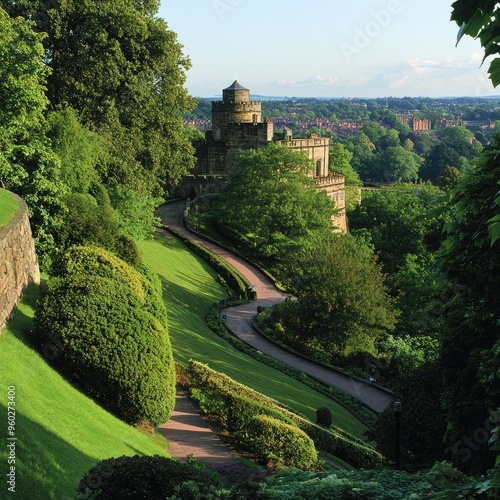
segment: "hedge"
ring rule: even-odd
[[[173,410],[175,402],[175,372],[170,341],[166,327],[166,312],[163,302],[156,296],[159,292],[159,279],[146,271],[142,274],[104,249],[93,247],[79,247],[68,252],[58,265],[58,277],[50,278],[46,295],[37,307],[35,322],[39,345],[44,355],[55,363],[70,378],[78,383],[85,392],[126,422],[135,424],[143,420],[151,422],[155,426],[167,421]]]
[[[215,494],[225,486],[222,478],[215,472],[198,463],[190,462],[184,463],[178,462],[171,458],[157,455],[153,456],[125,456],[103,460],[90,469],[78,485],[77,498],[81,499],[88,498],[103,500],[132,499],[163,500],[178,495],[185,486],[193,483],[198,486],[198,492],[204,495],[203,498],[218,498]]]
[[[163,226],[169,231],[177,237],[196,254],[202,258],[215,270],[230,289],[234,292],[235,296],[245,300],[256,300],[256,294],[244,276],[235,269],[224,260],[203,246],[191,240],[182,234],[168,227]]]
[[[263,460],[274,462],[287,466],[299,468],[303,470],[311,470],[316,468],[318,464],[318,459],[316,450],[313,441],[302,431],[295,426],[266,415],[258,415],[251,418],[247,424],[245,430],[246,432],[244,442],[247,446]]]
[[[226,426],[229,421],[229,404],[235,402],[239,405],[245,405],[245,399],[251,401],[245,410],[244,420],[249,415],[257,413],[258,408],[272,409],[293,423],[313,440],[317,449],[323,450],[341,458],[355,467],[368,468],[386,464],[383,456],[362,441],[335,428],[326,429],[295,413],[277,401],[235,381],[226,375],[216,372],[204,364],[190,359],[187,368],[193,386],[209,397],[216,398],[219,414],[223,416]]]

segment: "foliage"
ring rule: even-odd
[[[60,276],[49,280],[47,294],[37,309],[36,324],[41,349],[55,359],[58,365],[89,394],[127,422],[134,423],[145,420],[157,425],[167,420],[173,410],[175,395],[175,376],[170,342],[166,328],[166,317],[164,307],[160,308],[159,284],[143,288],[142,284],[153,276],[144,276],[110,253],[98,248],[82,247],[72,251],[60,267]],[[150,302],[148,294],[155,294]]]
[[[272,498],[285,498],[289,500],[322,499],[335,500],[357,499],[370,500],[392,500],[396,499],[407,500],[433,500],[438,490],[430,483],[424,474],[420,473],[412,475],[402,472],[386,470],[376,472],[363,470],[357,471],[311,472],[285,470],[268,479],[266,491]]]
[[[65,209],[63,224],[57,235],[57,239],[60,248],[67,249],[73,245],[90,244],[97,244],[112,250],[115,242],[119,234],[119,229],[115,212],[109,204],[99,205],[96,200],[91,194],[74,192],[66,194],[62,199]]]
[[[442,267],[452,284],[454,293],[445,310],[446,327],[444,331],[441,358],[442,371],[445,390],[442,397],[443,406],[449,423],[446,437],[448,445],[453,452],[455,464],[468,471],[483,471],[492,464],[492,456],[488,453],[485,442],[475,443],[473,432],[484,427],[488,417],[488,409],[500,406],[497,347],[500,336],[498,310],[500,299],[500,255],[498,251],[498,241],[491,244],[488,222],[497,214],[496,198],[500,179],[500,163],[498,157],[500,141],[497,137],[492,144],[486,147],[475,170],[464,176],[453,193],[451,212],[452,216],[445,228],[447,237],[443,250]],[[463,445],[472,439],[472,447]]]
[[[267,462],[270,461],[278,466],[282,465],[307,470],[313,469],[317,467],[317,453],[315,449],[313,441],[302,431],[295,426],[265,415],[257,415],[250,420],[246,428],[247,436],[245,441],[252,451],[256,453],[259,457]]]
[[[303,260],[293,271],[294,281],[293,286],[299,301],[288,301],[274,306],[267,326],[278,334],[280,340],[287,344],[298,345],[304,351],[326,362],[337,364],[341,358],[358,352],[373,353],[377,342],[393,329],[396,318],[393,301],[387,294],[382,273],[371,250],[359,240],[349,235],[331,235],[316,243],[315,249],[307,254]]]
[[[498,55],[500,51],[497,41],[498,33],[498,14],[497,3],[492,0],[476,0],[472,1],[464,0],[457,0],[452,5],[452,14],[451,19],[457,22],[460,27],[457,39],[457,44],[464,34],[479,39],[485,52],[483,62],[489,57]],[[490,64],[489,69],[490,78],[495,88],[500,82],[500,58],[495,57]]]
[[[10,19],[4,8],[0,8],[0,59],[2,63],[0,71],[0,151],[5,154],[15,144],[29,140],[29,134],[43,122],[43,112],[47,104],[44,84],[49,73],[48,69],[43,63],[43,49],[42,42],[46,36],[34,32],[33,23],[21,18]],[[6,173],[8,167],[3,160],[0,164],[0,178],[5,182],[9,180],[13,172]]]
[[[353,158],[353,153],[347,149],[347,147],[341,143],[337,142],[331,142],[330,147],[330,152],[329,163],[331,171],[344,175],[346,185],[355,186],[361,186],[362,183],[357,172],[353,168],[350,163]]]
[[[441,239],[441,230],[445,219],[442,208],[447,200],[439,190],[430,184],[398,184],[373,191],[365,192],[362,204],[349,214],[350,228],[354,234],[365,234],[367,229],[376,251],[379,255],[385,272],[392,274],[405,264],[407,254],[423,256],[430,251],[435,251],[439,246]]]
[[[82,476],[98,461],[114,456],[137,454],[146,455],[165,454],[166,442],[161,435],[150,436],[119,420],[90,398],[86,396],[47,363],[47,357],[40,354],[32,347],[35,339],[33,320],[37,301],[42,297],[42,286],[30,285],[25,291],[12,319],[0,337],[0,385],[6,387],[15,384],[18,397],[16,401],[16,424],[30,439],[19,439],[16,445],[16,496],[22,499],[38,500],[74,498],[75,488]],[[7,401],[0,403],[0,417],[7,420]],[[8,448],[0,450],[0,459],[6,463]]]
[[[109,188],[109,192],[111,203],[116,212],[117,223],[121,230],[130,236],[136,239],[150,239],[155,229],[159,224],[161,220],[154,216],[154,212],[161,200],[153,198],[146,194],[140,194],[135,191],[128,189],[119,185],[115,185]]]
[[[214,371],[201,363],[191,360],[187,368],[191,381],[192,387],[201,390],[204,407],[215,409],[215,414],[223,423],[228,421],[232,396],[237,395],[239,404],[245,404],[243,397],[253,401],[245,411],[245,415],[252,416],[263,406],[267,408],[263,412],[269,415],[269,409],[275,409],[271,413],[273,417],[284,418],[278,414],[284,415],[307,434],[314,441],[316,448],[324,450],[345,460],[352,465],[362,467],[373,467],[384,462],[383,457],[361,441],[335,427],[328,430],[315,424],[291,411],[278,402],[234,381],[225,375]],[[209,401],[213,397],[217,401]],[[196,398],[200,398],[198,391]],[[232,419],[237,418],[233,415]]]
[[[440,377],[440,365],[435,361],[426,360],[410,364],[406,359],[406,365],[401,369],[403,373],[392,379],[394,397],[402,403],[401,422],[401,458],[404,464],[415,465],[420,468],[431,465],[436,459],[443,457],[445,448],[443,438],[446,428],[445,416],[440,406],[440,398],[443,388]],[[377,424],[369,431],[369,435],[377,444],[377,450],[389,458],[394,458],[394,445],[395,425],[392,404],[380,415]]]
[[[419,171],[421,164],[421,160],[419,156],[412,152],[408,151],[398,144],[395,146],[390,146],[383,150],[377,157],[374,167],[376,171],[376,178],[389,182],[401,182],[416,181],[419,177]]]
[[[52,111],[47,117],[47,136],[51,141],[52,148],[60,160],[60,179],[72,193],[91,193],[95,185],[101,184],[101,177],[106,174],[107,153],[106,147],[99,135],[82,125],[75,110],[71,108],[66,108],[59,111]]]
[[[104,500],[121,499],[146,498],[150,500],[163,500],[167,498],[187,498],[174,496],[180,493],[187,484],[196,485],[198,493],[205,496],[196,498],[221,498],[216,493],[224,488],[224,482],[220,476],[203,465],[193,460],[184,463],[178,462],[173,459],[157,455],[151,456],[142,456],[136,455],[131,457],[124,456],[103,460],[90,469],[80,482],[77,489],[79,499],[92,498]]]
[[[158,5],[157,1],[121,0],[103,0],[98,3],[69,1],[54,5],[47,1],[29,0],[21,2],[9,2],[5,7],[13,18],[19,15],[34,20],[37,31],[47,33],[44,43],[46,64],[52,70],[48,82],[48,96],[53,107],[71,107],[79,112],[82,123],[105,138],[110,148],[109,167],[104,181],[113,181],[143,194],[158,196],[163,193],[167,177],[174,183],[193,165],[193,150],[183,130],[181,114],[194,104],[183,87],[186,71],[191,64],[183,54],[175,33],[169,30],[164,20],[156,16]]]
[[[335,211],[333,203],[323,191],[317,192],[315,183],[309,175],[313,170],[311,161],[304,155],[276,143],[257,150],[250,150],[240,153],[237,163],[237,172],[219,195],[214,208],[214,216],[219,226],[229,226],[238,233],[243,244],[257,256],[287,264],[296,257],[300,251],[310,246],[311,236],[317,232],[331,230],[331,216]]]
[[[463,175],[456,167],[450,166],[445,166],[436,180],[436,185],[445,191],[449,191],[454,188],[457,183]]]

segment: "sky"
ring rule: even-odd
[[[236,80],[255,95],[289,97],[406,97],[481,96],[500,95],[500,87],[495,90],[488,78],[488,60],[481,66],[483,54],[479,41],[465,36],[456,47],[458,25],[450,20],[452,0],[316,0],[309,2],[302,0],[179,0],[175,1],[161,0],[159,15],[177,35],[185,55],[190,57],[192,67],[187,73],[186,87],[191,95],[198,97],[216,97]]]

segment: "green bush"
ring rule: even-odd
[[[194,485],[203,498],[212,498],[207,495],[223,488],[223,482],[219,475],[201,464],[191,461],[187,463],[177,462],[173,459],[156,455],[157,456],[139,456],[111,458],[100,462],[91,469],[80,482],[77,490],[79,499],[90,498],[102,500],[133,499],[163,500],[185,490],[186,484]]]
[[[288,419],[307,434],[314,442],[317,449],[326,451],[346,461],[355,467],[372,468],[386,463],[382,455],[362,441],[336,428],[326,429],[291,411],[279,402],[235,381],[226,375],[216,372],[204,364],[196,361],[190,360],[187,367],[192,386],[198,389],[204,395],[206,408],[217,407],[217,416],[222,418],[224,425],[228,425],[230,409],[228,407],[232,398],[240,398],[239,403],[244,404],[243,398],[250,400],[249,407],[244,410],[246,416],[255,410],[255,405],[276,411]],[[236,419],[233,415],[231,418]]]
[[[227,427],[230,433],[234,434],[238,438],[246,433],[246,430],[251,420],[256,416],[261,415],[265,415],[291,425],[295,425],[291,419],[287,417],[281,412],[278,409],[263,405],[246,397],[239,396],[235,394],[231,394],[227,399],[228,410],[227,417]]]
[[[35,321],[41,349],[44,355],[54,360],[68,376],[77,382],[85,392],[128,423],[134,424],[142,420],[158,425],[168,420],[173,410],[175,401],[175,372],[170,341],[165,324],[166,315],[165,308],[148,299],[157,293],[157,285],[122,261],[103,249],[81,247],[71,251],[59,263],[59,275],[49,281],[46,295],[37,308]]]
[[[317,465],[317,453],[312,440],[302,431],[295,426],[266,415],[258,415],[251,418],[246,427],[246,434],[244,443],[255,453],[262,459],[266,461],[276,461],[278,465],[281,464],[306,470],[314,469]]]
[[[316,422],[320,425],[324,427],[329,428],[332,424],[333,423],[332,414],[330,409],[326,407],[321,407],[316,410],[316,418],[317,418]]]

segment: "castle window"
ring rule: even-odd
[[[322,167],[322,160],[320,159],[316,161],[316,177],[321,177]]]

